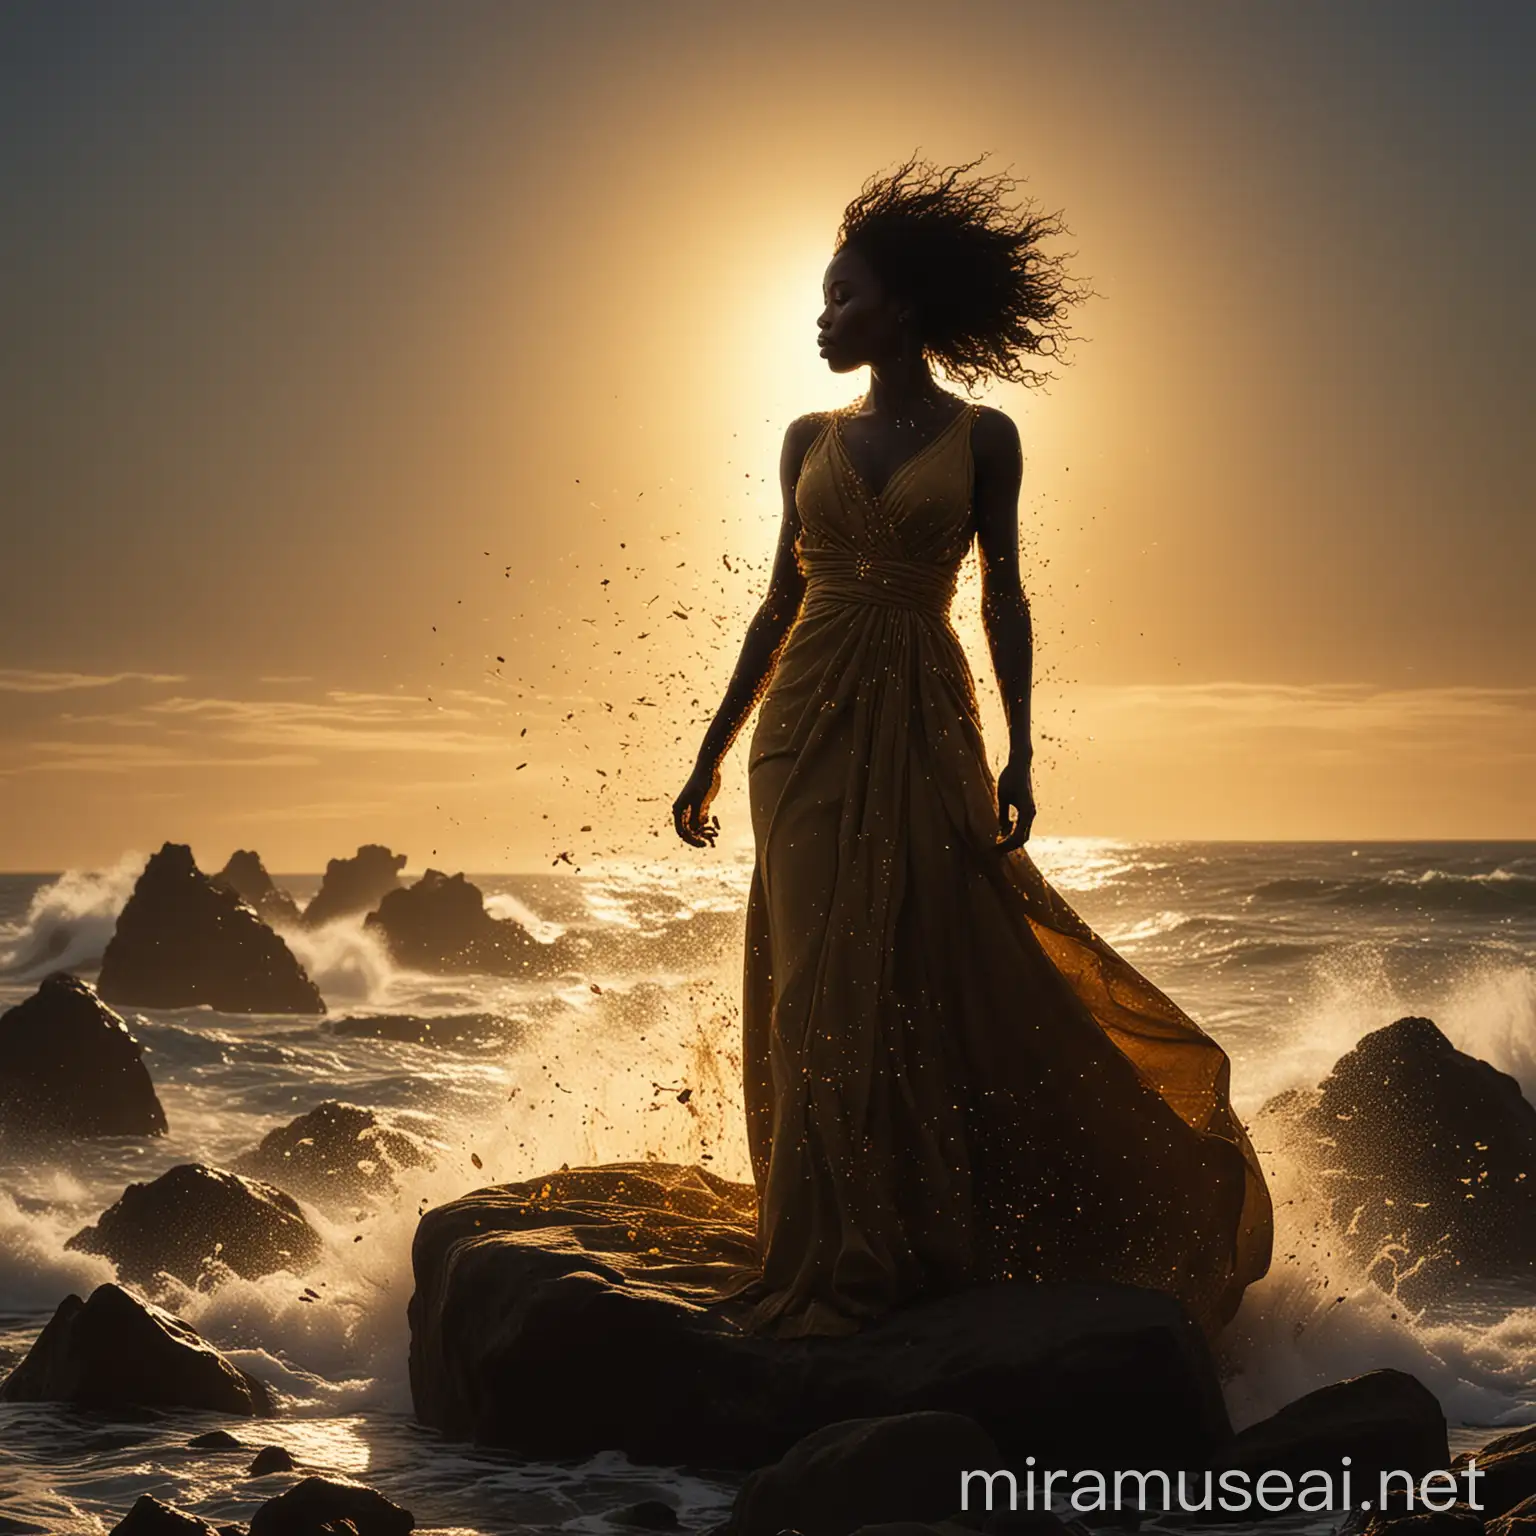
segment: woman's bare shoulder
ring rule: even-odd
[[[786,427],[781,456],[781,466],[784,473],[791,480],[796,477],[808,451],[834,414],[829,411],[816,411],[797,417]]]
[[[978,405],[973,423],[971,437],[973,452],[979,460],[983,457],[993,460],[1016,460],[1021,452],[1019,429],[1007,413],[990,406]]]

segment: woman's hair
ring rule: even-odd
[[[1061,343],[1071,339],[1065,324],[1068,307],[1089,295],[1065,276],[1061,257],[1043,254],[1038,241],[1066,232],[1057,215],[1038,215],[1028,202],[1016,209],[1009,201],[1018,183],[1002,174],[964,178],[986,157],[942,170],[914,156],[891,172],[870,178],[846,209],[836,237],[836,249],[851,248],[867,261],[887,291],[913,304],[917,334],[924,353],[970,392],[987,377],[1034,386],[1047,382],[1052,375],[1024,365],[1026,357],[1058,357]]]

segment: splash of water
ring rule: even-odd
[[[0,925],[0,974],[20,980],[36,979],[54,970],[90,969],[98,965],[115,928],[116,921],[147,861],[142,853],[127,852],[111,867],[96,871],[70,870],[34,893],[25,916],[17,923]]]

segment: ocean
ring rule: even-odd
[[[608,1513],[646,1497],[674,1504],[683,1531],[704,1531],[726,1516],[736,1481],[701,1469],[643,1467],[612,1453],[573,1463],[533,1463],[448,1442],[412,1423],[406,1369],[410,1242],[419,1212],[479,1186],[581,1163],[658,1156],[749,1180],[739,1095],[738,998],[742,917],[750,866],[722,851],[695,859],[530,876],[474,876],[497,915],[518,917],[538,936],[582,935],[583,967],[553,984],[405,973],[352,921],[290,940],[330,1007],[326,1021],[221,1015],[206,1009],[129,1013],[171,1125],[161,1141],[80,1143],[54,1165],[0,1154],[0,1369],[18,1359],[62,1298],[114,1277],[106,1261],[65,1251],[64,1242],[135,1182],[192,1159],[223,1166],[274,1128],[328,1098],[369,1106],[429,1143],[436,1165],[410,1175],[395,1204],[314,1220],[328,1247],[319,1269],[173,1296],[175,1311],[286,1398],[280,1419],[230,1426],[251,1444],[283,1443],[303,1466],[355,1475],[414,1510],[420,1530],[476,1533],[613,1531]],[[1099,932],[1218,1039],[1232,1059],[1233,1102],[1245,1119],[1279,1089],[1315,1083],[1361,1035],[1408,1013],[1430,1016],[1456,1045],[1513,1075],[1536,1101],[1536,843],[1155,843],[1046,838],[1029,844],[1039,866]],[[1479,1447],[1503,1427],[1536,1420],[1536,1296],[1487,1285],[1418,1315],[1317,1250],[1305,1185],[1258,1141],[1277,1207],[1275,1262],[1223,1337],[1219,1362],[1234,1423],[1241,1429],[1307,1390],[1384,1365],[1411,1372],[1436,1394],[1452,1426],[1452,1450]],[[198,1455],[185,1442],[214,1422],[200,1415],[101,1416],[23,1404],[0,1407],[0,1532],[105,1532],[146,1491],[216,1522],[244,1520],[285,1481],[244,1477],[247,1457]],[[0,876],[0,972],[67,929],[63,954],[29,974],[0,981],[0,1009],[23,999],[49,968],[93,972],[143,858],[102,871]],[[436,1044],[335,1032],[335,1019],[400,1014],[438,1021]],[[1333,1530],[1335,1518],[1272,1520],[1270,1530]],[[317,876],[274,876],[302,901],[319,886]]]

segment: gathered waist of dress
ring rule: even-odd
[[[829,603],[901,608],[946,618],[956,586],[958,566],[863,555],[844,550],[803,548],[797,552],[798,567],[806,579],[805,605]]]

